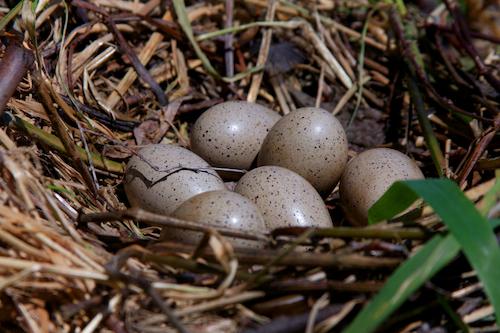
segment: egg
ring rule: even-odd
[[[276,166],[263,166],[252,170],[243,176],[236,185],[234,191],[250,199],[259,209],[262,214],[267,230],[283,227],[309,227],[330,228],[333,226],[329,212],[321,197],[308,181],[296,173],[288,169]]]
[[[394,182],[406,180],[424,179],[424,175],[414,161],[404,154],[394,149],[382,148],[375,148],[363,152],[352,159],[347,165],[341,178],[339,191],[340,205],[346,218],[352,225],[359,226],[365,226],[368,222],[367,212],[371,207],[386,191]]]
[[[214,106],[207,110],[198,118],[193,127],[190,138],[191,150],[203,158],[211,165],[215,167],[242,169],[248,170],[254,161],[269,130],[281,117],[278,113],[262,105],[241,101],[228,101]]]
[[[348,142],[343,126],[332,114],[320,108],[306,107],[291,112],[280,119],[271,129],[265,139],[258,157],[257,166],[270,165],[281,166],[297,173],[310,182],[323,197],[328,196],[335,187],[339,180],[348,158]]]
[[[211,226],[228,228],[257,233],[261,233],[266,230],[263,218],[258,208],[246,198],[239,194],[229,191],[221,190],[223,191],[211,191],[202,193],[190,198],[175,209],[171,216],[182,219],[200,223]],[[163,228],[160,238],[163,240],[174,240],[191,244],[195,244],[199,242],[203,234],[199,232],[176,228]],[[234,247],[259,249],[264,247],[261,242],[240,238],[226,237]]]
[[[198,194],[209,191],[218,190],[227,190],[223,181],[217,173],[203,159],[187,149],[178,146],[167,144],[155,144],[139,150],[139,154],[153,165],[164,170],[169,168],[168,172],[156,170],[138,156],[134,155],[128,162],[124,179],[125,192],[131,206],[141,208],[151,212],[168,215],[172,213],[181,203]]]

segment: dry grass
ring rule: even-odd
[[[358,229],[340,226],[343,219],[336,189],[326,202],[337,228],[323,232],[294,228],[259,234],[205,227],[189,222],[128,208],[122,183],[125,164],[138,148],[160,142],[189,147],[189,128],[203,110],[222,101],[238,99],[261,103],[285,114],[303,106],[320,106],[334,113],[346,126],[359,96],[361,105],[349,135],[351,157],[367,147],[384,146],[408,151],[428,177],[438,177],[428,148],[423,142],[427,129],[409,117],[410,95],[402,80],[404,73],[400,40],[389,23],[389,7],[381,2],[376,6],[367,1],[189,1],[184,24],[171,1],[137,1],[75,0],[69,5],[53,1],[37,11],[36,23],[24,11],[3,30],[2,54],[15,39],[23,43],[25,49],[36,49],[28,32],[34,27],[38,50],[35,65],[20,83],[14,81],[13,96],[8,101],[0,134],[0,291],[0,331],[5,332],[243,332],[342,331],[398,265],[442,227],[438,218],[427,210],[417,223],[406,227],[401,222],[376,228]],[[489,44],[479,51],[492,73],[491,81],[471,69],[467,85],[476,85],[473,104],[455,92],[453,85],[439,90],[456,104],[481,118],[470,123],[458,122],[419,81],[429,110],[439,110],[428,117],[444,154],[442,167],[448,177],[457,180],[475,202],[493,186],[493,169],[497,169],[497,93],[494,89],[499,59]],[[430,283],[386,325],[392,330],[410,332],[424,326],[439,327],[454,324],[431,297],[444,286],[440,279],[435,285]],[[455,274],[448,289],[453,307],[465,322],[486,318],[493,310],[483,307],[484,295],[474,275],[463,275],[468,266],[464,264],[440,275]],[[157,241],[162,226],[191,228],[205,234],[198,246]],[[286,242],[292,246],[260,251],[233,249],[220,235],[249,238],[273,247]],[[441,58],[429,74],[437,87],[445,79],[457,82]],[[252,26],[240,32],[204,39],[203,34],[264,20],[268,26]],[[426,23],[413,6],[406,18],[420,28]],[[364,71],[357,68],[361,38],[366,45]],[[444,52],[453,60],[466,57],[447,45]],[[364,20],[372,9],[366,35],[362,35]],[[493,11],[492,7],[473,12],[481,17]],[[436,55],[420,54],[428,64]],[[309,252],[293,250],[307,244]],[[357,83],[362,73],[362,97]],[[424,312],[426,305],[440,314]],[[3,3],[0,18],[9,11]],[[227,4],[235,6],[228,17]],[[411,307],[422,310],[416,317]],[[194,48],[191,39],[199,42]]]

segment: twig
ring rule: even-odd
[[[83,128],[78,120],[77,119],[76,123],[79,129],[81,137],[82,143],[83,141],[84,148],[86,152],[88,161],[91,171],[92,176],[97,190],[100,190],[94,166],[91,155],[90,156],[90,151],[88,148],[87,142],[85,138],[85,136],[83,132]]]
[[[107,11],[88,2],[80,0],[75,0],[71,2],[71,4],[78,7],[93,11],[102,15],[109,24],[122,48],[129,58],[138,75],[151,87],[155,94],[159,104],[163,107],[168,106],[168,99],[160,85],[151,77],[147,69],[142,64],[133,50],[117,27],[113,18]]]
[[[124,210],[111,212],[89,214],[81,214],[78,219],[78,223],[101,222],[105,222],[117,220],[124,220],[131,219],[136,222],[140,222],[167,227],[179,228],[183,228],[195,231],[205,232],[211,227],[194,222],[187,221],[175,218],[149,212],[136,208],[132,208]],[[252,233],[235,229],[225,228],[217,228],[217,229],[221,235],[236,237],[254,240],[269,240],[266,236],[260,234]]]
[[[164,300],[160,297],[158,293],[152,286],[148,281],[143,281],[141,280],[138,284],[145,290],[155,303],[161,310],[169,319],[173,326],[181,333],[190,333],[188,331],[177,317],[171,310],[164,302]]]
[[[70,158],[81,175],[84,181],[94,197],[97,199],[102,199],[100,194],[97,190],[95,183],[78,151],[77,147],[68,134],[65,127],[59,117],[58,113],[53,104],[53,102],[38,72],[33,70],[32,74],[35,90],[51,122],[52,127],[57,134]]]
[[[137,78],[137,74],[131,67],[129,69],[118,85],[115,91],[113,91],[106,101],[110,108],[114,108],[120,99],[120,96],[126,93],[126,92]],[[154,32],[139,55],[138,58],[141,63],[145,66],[150,60],[157,48],[159,44],[163,41],[164,37],[163,33],[158,32]],[[162,18],[165,22],[172,14],[167,10]]]
[[[469,33],[471,37],[485,40],[498,44],[500,44],[500,38],[493,36],[487,35],[479,32],[473,31],[469,31]],[[424,27],[435,27],[441,31],[443,31],[451,33],[454,31],[453,28],[446,26],[433,23],[426,23],[425,22]]]
[[[300,16],[310,20],[312,19],[312,15],[310,11],[306,9],[292,3],[284,1],[280,1],[281,4],[286,5],[284,6],[277,5],[276,9],[277,11],[284,12],[288,13],[288,14]],[[345,26],[330,18],[319,14],[319,18],[321,22],[331,28],[336,29],[352,37],[359,39],[361,38],[361,34],[358,32]],[[387,51],[387,47],[371,38],[367,37],[366,40],[366,44],[370,45],[382,51]],[[254,4],[258,6],[265,7],[269,7],[269,2],[262,0],[245,0],[245,2]]]
[[[328,292],[326,292],[315,302],[310,312],[309,318],[308,318],[305,330],[305,333],[313,333],[313,331],[315,324],[317,315],[320,309],[326,307],[329,303],[329,298],[330,296]]]
[[[337,76],[344,86],[348,89],[353,85],[351,79],[347,74],[344,69],[326,46],[321,40],[314,30],[310,24],[304,24],[302,28],[303,30],[303,37],[312,43],[317,52],[319,53]]]
[[[471,37],[461,10],[456,4],[452,5],[448,0],[443,0],[453,19],[453,30],[457,38],[462,46],[473,59],[480,72],[497,92],[500,92],[500,81],[494,77],[486,67],[477,53],[472,43]],[[462,186],[477,162],[487,148],[489,144],[500,129],[500,114],[497,114],[493,121],[493,125],[484,131],[460,172],[456,180],[458,185]]]
[[[464,165],[459,174],[456,181],[459,186],[462,186],[465,181],[474,167],[476,163],[483,154],[489,144],[497,133],[499,129],[498,124],[495,125],[497,126],[488,128],[484,133],[488,134],[483,135],[475,147],[472,153]],[[500,115],[497,115],[496,120],[500,120]]]
[[[445,163],[445,159],[438,142],[434,134],[429,120],[427,114],[416,80],[413,73],[420,71],[420,76],[425,80],[427,79],[415,56],[409,46],[403,33],[398,15],[394,7],[391,7],[390,13],[390,17],[396,30],[398,36],[403,46],[403,57],[407,67],[406,80],[413,103],[415,107],[419,122],[422,128],[425,139],[440,178],[444,177],[443,170]]]
[[[453,18],[453,29],[457,38],[462,46],[473,59],[480,72],[496,91],[500,93],[500,81],[494,77],[491,73],[487,68],[479,56],[472,43],[469,32],[464,19],[463,14],[460,8],[457,4],[451,5],[448,0],[443,0]]]
[[[272,37],[272,28],[269,28],[264,31],[262,39],[259,53],[256,66],[262,66],[266,63],[268,55]],[[252,103],[256,101],[257,97],[261,84],[264,73],[262,72],[254,75],[252,79],[251,85],[247,97],[247,101]],[[271,23],[274,19],[276,7],[278,0],[270,0],[268,11],[266,14],[266,21]]]
[[[445,52],[443,44],[440,36],[435,35],[435,40],[436,46],[443,60],[446,67],[453,77],[457,83],[463,86],[467,87],[471,87],[458,73],[454,67],[451,63]]]
[[[278,265],[293,266],[322,267],[347,267],[359,269],[370,270],[384,268],[393,269],[402,262],[403,258],[380,258],[363,256],[362,254],[353,253],[347,254],[318,253],[308,252],[303,253],[297,251],[289,253],[285,256],[280,256],[279,260],[275,260],[282,251],[269,249],[260,249],[256,250],[252,249],[234,248],[234,254],[239,263],[245,265],[265,265],[272,261]],[[192,253],[195,246],[172,241],[161,241],[148,247],[154,253]],[[215,254],[212,249],[206,249],[204,253],[204,258],[211,261],[216,260]],[[259,279],[255,282],[259,283],[266,280],[265,278]],[[104,239],[109,241],[109,236]],[[244,281],[251,280],[245,278]],[[217,228],[218,232],[221,229]]]
[[[232,35],[233,34],[229,33],[224,36],[225,40],[224,44],[225,50],[225,55],[226,77],[234,77],[234,53],[232,48],[233,46],[233,40]],[[232,27],[233,19],[233,10],[234,0],[225,0],[226,17],[225,28],[227,29]],[[234,82],[230,82],[229,85],[234,87]]]
[[[96,118],[100,122],[110,127],[126,132],[130,132],[136,127],[140,124],[136,119],[131,118],[127,118],[122,114],[116,113],[118,119],[114,119],[109,115],[86,105],[76,100],[75,101],[77,106],[83,111]],[[72,103],[69,97],[61,95],[61,98],[67,103]]]
[[[287,280],[283,281],[274,281],[263,287],[280,292],[300,292],[323,291],[329,290],[332,291],[336,291],[358,293],[378,292],[384,285],[384,282],[367,281],[351,282],[330,280],[312,281],[293,281]]]
[[[315,237],[322,237],[345,238],[390,239],[427,239],[433,236],[433,232],[428,231],[417,228],[380,229],[362,228],[340,227],[334,227],[336,228],[322,229],[316,229]],[[282,228],[276,229],[270,233],[273,236],[287,235],[298,236],[304,232],[306,228],[302,227],[290,227],[286,228]]]
[[[274,257],[265,264],[264,268],[255,275],[251,280],[247,282],[246,286],[243,286],[244,289],[248,289],[252,287],[255,287],[254,284],[257,280],[265,275],[271,267],[277,264],[281,259],[285,257],[292,252],[295,248],[297,246],[312,236],[316,230],[315,228],[311,228],[304,231],[302,235],[301,235],[291,244],[287,248],[280,252]]]
[[[73,73],[72,66],[74,57],[73,59],[74,52],[79,42],[85,39],[90,35],[92,26],[98,22],[96,19],[95,21],[87,23],[75,29],[85,28],[87,30],[83,34],[75,38],[70,42],[68,55],[67,74],[67,81],[68,91],[72,92],[74,90]]]
[[[127,258],[133,255],[132,253],[124,251],[114,256],[105,266],[106,270],[111,278],[138,285],[152,298],[155,303],[169,319],[175,328],[181,333],[189,333],[180,321],[164,303],[164,300],[159,295],[157,291],[152,287],[151,283],[152,282],[141,276],[129,276],[121,272],[121,268],[125,263]],[[135,275],[139,275],[136,272]]]
[[[199,102],[191,104],[184,104],[180,107],[178,112],[179,114],[183,114],[203,109],[207,109],[215,105],[223,102],[224,100],[223,98],[219,98],[217,99],[203,100]],[[234,86],[232,90],[234,93]],[[243,101],[243,98],[239,98],[242,99]]]
[[[263,325],[256,329],[245,329],[240,333],[276,333],[299,332],[303,331],[307,323],[309,316],[309,312],[307,312],[292,316],[283,316],[279,317],[268,323]],[[319,311],[316,317],[315,324],[320,322],[330,317],[335,315],[340,312],[343,308],[345,304],[332,304],[320,310]]]
[[[132,257],[138,258],[144,262],[148,261],[172,266],[173,267],[186,269],[195,273],[205,273],[221,275],[226,275],[227,273],[221,265],[208,263],[204,264],[199,262],[199,261],[182,258],[176,255],[165,255],[161,254],[162,248],[153,247],[151,251],[138,245],[132,245],[122,250],[109,261],[106,265],[106,269],[114,274],[123,264],[126,260]],[[245,271],[237,271],[235,276],[237,280],[247,281],[251,279],[253,275]],[[269,281],[269,278],[258,280],[262,282]],[[168,249],[166,252],[170,252]]]
[[[493,119],[485,118],[470,112],[468,112],[455,106],[452,101],[440,95],[432,85],[424,72],[422,68],[416,59],[407,42],[402,29],[400,21],[394,8],[391,8],[390,13],[391,21],[398,37],[402,44],[404,53],[408,58],[411,62],[419,79],[423,82],[425,86],[437,99],[443,106],[448,108],[453,111],[482,121],[491,124],[495,121]]]

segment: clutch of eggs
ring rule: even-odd
[[[304,108],[296,110],[282,117],[272,110],[257,104],[238,101],[220,103],[209,109],[198,118],[193,127],[190,138],[192,151],[173,145],[156,144],[140,150],[140,156],[133,156],[128,163],[124,181],[126,194],[131,205],[153,212],[216,226],[226,226],[251,231],[262,231],[280,227],[299,226],[332,227],[331,218],[322,198],[328,196],[341,178],[340,197],[342,209],[349,222],[355,225],[365,225],[366,210],[377,200],[367,200],[364,205],[354,204],[359,198],[352,199],[347,188],[360,188],[361,184],[373,182],[357,174],[361,164],[373,165],[373,156],[369,154],[368,161],[362,161],[362,154],[347,165],[347,172],[341,177],[347,162],[347,139],[342,125],[330,112],[316,108]],[[219,175],[212,167],[249,170],[234,187],[239,199],[245,198],[247,204],[236,200],[242,212],[258,209],[262,223],[242,215],[238,217],[227,218],[233,213],[228,211],[233,205],[229,199],[234,193],[230,192]],[[202,234],[183,230],[170,230],[162,231],[162,238],[196,242]],[[398,180],[423,177],[417,166],[398,156],[405,161],[411,175],[391,178]],[[380,165],[392,165],[384,168],[392,170],[393,160],[392,154],[381,154]],[[234,239],[229,240],[237,246],[258,248],[260,244]],[[210,215],[198,215],[195,211],[210,211]],[[376,190],[383,193],[389,186],[381,186]],[[365,186],[359,191],[370,192],[370,186]],[[367,177],[381,178],[381,173]],[[232,224],[227,221],[239,221]],[[361,179],[357,184],[356,177]],[[398,152],[412,162],[408,157]]]

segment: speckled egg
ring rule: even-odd
[[[189,199],[176,208],[171,216],[182,219],[197,222],[216,227],[231,228],[249,232],[260,233],[265,232],[265,224],[259,209],[248,199],[241,195],[230,191],[212,191],[199,194]],[[172,228],[164,228],[160,238],[164,240],[174,240],[192,244],[198,243],[202,237],[202,233],[184,229]],[[227,238],[234,247],[259,249],[264,247],[262,243],[255,241],[239,238],[229,237]]]
[[[281,227],[304,227],[311,226],[323,228],[329,228],[333,227],[331,218],[327,208],[322,199],[314,187],[302,177],[293,171],[277,166],[263,166],[252,170],[241,178],[235,187],[234,191],[250,199],[259,209],[262,214],[267,229],[269,230]]]
[[[192,151],[202,157],[211,165],[215,167],[235,168],[248,170],[259,152],[263,141],[271,127],[282,117],[273,110],[259,104],[242,101],[228,101],[211,107],[199,117],[193,126],[190,139]]]
[[[306,107],[291,112],[280,119],[271,129],[265,139],[258,157],[258,166],[267,165],[275,165],[289,169],[299,174],[312,184],[323,197],[328,196],[337,184],[348,159],[348,143],[344,129],[340,122],[330,113],[320,108]]]
[[[347,165],[341,178],[339,194],[340,198],[340,204],[346,218],[352,225],[359,226],[365,226],[368,222],[367,212],[371,207],[385,192],[394,182],[398,181],[407,180],[424,179],[424,175],[414,161],[404,154],[394,149],[382,148],[375,148],[363,152],[352,159]]]
[[[203,159],[187,149],[178,146],[167,144],[155,144],[139,150],[143,158],[156,167],[160,168],[159,172],[155,170],[138,156],[134,155],[127,164],[124,182],[125,192],[131,206],[141,208],[151,212],[168,215],[172,213],[181,203],[198,194],[209,191],[218,190],[227,190],[223,181],[217,173]],[[161,171],[168,168],[169,172]]]

